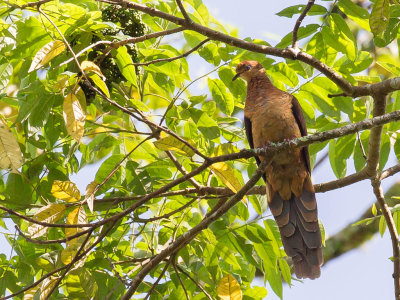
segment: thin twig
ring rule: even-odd
[[[91,233],[92,233],[94,229],[90,229],[90,231],[85,239],[79,248],[75,255],[74,259],[72,259],[71,263],[67,265],[67,266],[64,271],[54,284],[46,296],[46,299],[49,299],[51,295],[55,290],[56,289],[58,289],[58,286],[68,272],[77,261],[79,261],[79,259],[78,258],[80,253],[84,248],[88,242],[91,237]]]
[[[160,280],[161,280],[168,268],[168,267],[172,260],[172,256],[166,263],[166,264],[160,274],[156,281],[155,281],[144,299],[145,300],[147,300],[151,295],[158,284]]]
[[[361,140],[359,132],[355,133],[357,134],[357,137],[360,148],[362,152],[362,155],[365,160],[367,160],[367,156],[363,145]]]
[[[92,228],[79,232],[71,236],[66,237],[68,238],[53,240],[43,240],[33,239],[24,234],[21,230],[17,225],[15,225],[15,229],[18,231],[19,235],[29,242],[36,244],[46,245],[47,244],[59,244],[68,242],[76,238],[89,233],[92,229]]]
[[[172,263],[174,269],[178,279],[183,289],[187,300],[190,300],[188,293],[184,284],[179,274],[179,273],[176,262],[176,256],[173,256]]]
[[[377,177],[376,179],[372,180],[372,184],[374,192],[378,201],[380,205],[380,208],[385,219],[391,237],[393,252],[393,256],[394,272],[393,274],[395,290],[395,299],[398,300],[400,299],[400,254],[399,239],[393,217],[387,204],[384,197],[379,178]]]
[[[184,168],[179,162],[176,157],[175,157],[171,151],[165,151],[168,156],[174,164],[179,171],[184,175],[188,174],[187,173],[187,172]],[[193,178],[190,178],[189,181],[196,189],[200,189],[201,185]]]
[[[191,23],[193,22],[189,16],[183,5],[184,4],[180,1],[182,0],[176,0],[176,2],[184,18],[187,23]]]
[[[147,62],[133,63],[134,66],[147,66],[151,64],[154,64],[162,62],[170,62],[178,59],[187,57],[189,55],[200,48],[202,46],[210,40],[211,39],[207,38],[194,47],[188,51],[178,56],[173,57],[169,58],[163,58],[152,60]]]
[[[309,0],[306,6],[301,14],[297,20],[293,30],[292,39],[292,48],[294,49],[298,49],[298,31],[303,20],[304,19],[308,12],[314,4],[315,0]]]
[[[57,31],[60,35],[64,42],[64,43],[68,49],[71,53],[76,64],[79,70],[82,74],[85,74],[81,67],[81,66],[71,46],[68,42],[67,40],[55,23],[52,21],[50,17],[48,17],[46,13],[44,13],[40,6],[38,6],[38,10],[52,25]]]
[[[213,300],[213,299],[209,293],[188,273],[184,270],[178,265],[177,266],[178,270],[190,279],[201,291],[208,299]]]

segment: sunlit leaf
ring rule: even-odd
[[[279,258],[278,260],[280,271],[281,269],[282,276],[287,283],[288,283],[290,287],[291,283],[291,273],[290,268],[287,262],[284,258]]]
[[[68,214],[66,224],[76,225],[77,224],[86,224],[88,223],[88,219],[85,210],[83,206],[81,206],[76,208]],[[85,230],[85,228],[79,227],[75,228],[65,228],[65,233],[67,237],[73,236],[74,235]]]
[[[31,72],[40,68],[46,64],[55,57],[61,53],[65,50],[65,45],[63,41],[56,40],[51,42],[47,44],[38,51],[32,61],[32,63],[30,67],[28,72]]]
[[[66,206],[62,204],[49,204],[38,211],[33,217],[34,220],[47,223],[54,223],[63,217]],[[31,237],[32,238],[36,238],[41,236],[45,234],[49,227],[40,225],[39,224],[31,223],[28,228],[28,231]]]
[[[93,276],[87,269],[83,268],[79,268],[72,271],[67,275],[66,282],[66,289],[70,298],[75,299],[93,299],[98,289],[97,284]]]
[[[104,78],[104,76],[101,71],[101,70],[94,62],[88,61],[83,61],[81,64],[81,66],[82,70],[88,72],[92,72],[98,75],[99,77]]]
[[[381,236],[382,238],[384,234],[387,226],[387,224],[384,216],[382,216],[380,217],[379,226],[379,232]]]
[[[55,277],[52,276],[45,278],[42,282],[40,290],[40,300],[44,300],[48,299],[49,294],[53,288],[59,278],[60,277]]]
[[[370,26],[371,30],[374,35],[377,35],[384,31],[385,31],[387,25],[389,21],[390,10],[389,5],[389,0],[376,0],[374,4],[373,5],[369,21]]]
[[[125,46],[122,46],[115,50],[116,52],[115,56],[118,67],[123,75],[128,81],[130,83],[135,86],[137,85],[136,72],[134,65],[133,67],[133,62]]]
[[[242,185],[237,177],[234,171],[227,163],[223,162],[219,162],[210,166],[210,168],[215,175],[219,177],[224,184],[235,193],[237,193],[242,187]]]
[[[67,130],[70,135],[79,143],[84,133],[85,118],[86,117],[79,101],[76,95],[72,91],[64,98],[63,109],[63,114],[66,125]]]
[[[225,300],[241,300],[242,298],[242,292],[239,284],[235,278],[232,275],[228,274],[221,279],[218,285],[217,289],[217,293],[220,299]]]
[[[5,121],[0,117],[0,169],[7,169],[11,168],[13,172],[17,172],[18,169],[22,166],[23,162],[22,154],[18,143],[14,135],[7,125]]]
[[[93,80],[93,81],[96,86],[99,87],[102,92],[108,97],[110,97],[110,94],[106,84],[97,74],[92,74],[88,76]]]
[[[155,147],[159,149],[164,151],[168,151],[171,150],[189,157],[193,156],[194,154],[193,150],[188,146],[174,137],[172,136],[168,136],[163,138],[162,138],[154,142]]]
[[[219,79],[210,79],[209,77],[208,82],[209,88],[214,101],[215,101],[217,105],[221,110],[224,113],[229,116],[232,114],[234,107],[234,102],[233,97],[231,93],[227,91],[227,89],[223,82]]]
[[[53,183],[51,191],[51,192],[55,198],[70,202],[75,202],[80,200],[81,196],[80,192],[75,183],[68,181],[61,181],[55,180]]]
[[[85,200],[91,213],[93,213],[93,207],[95,195],[95,191],[97,188],[98,184],[96,181],[92,181],[91,183],[87,185],[86,189]]]
[[[33,300],[35,295],[40,288],[41,290],[41,285],[37,285],[24,292],[23,300]]]

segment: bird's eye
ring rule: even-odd
[[[246,65],[246,69],[247,71],[251,69],[251,66],[250,65]]]

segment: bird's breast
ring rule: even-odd
[[[257,99],[252,103],[246,102],[245,111],[245,116],[250,119],[252,126],[252,131],[254,146],[257,148],[265,146],[269,142],[278,142],[287,139],[292,139],[301,136],[300,130],[292,112],[292,105],[288,96],[287,99],[278,98],[280,99]]]

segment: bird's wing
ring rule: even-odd
[[[306,123],[303,114],[302,109],[297,99],[293,96],[292,97],[292,112],[296,120],[300,130],[302,136],[307,136],[307,132]],[[308,172],[312,173],[311,172],[310,162],[309,155],[308,146],[302,148],[302,153]]]
[[[251,149],[254,149],[254,145],[252,133],[252,125],[250,119],[246,117],[244,117],[244,122],[246,134],[249,145]],[[261,162],[259,158],[259,157],[255,156],[256,161],[258,166],[259,166]],[[266,176],[267,175],[263,174],[264,181],[266,182]]]

